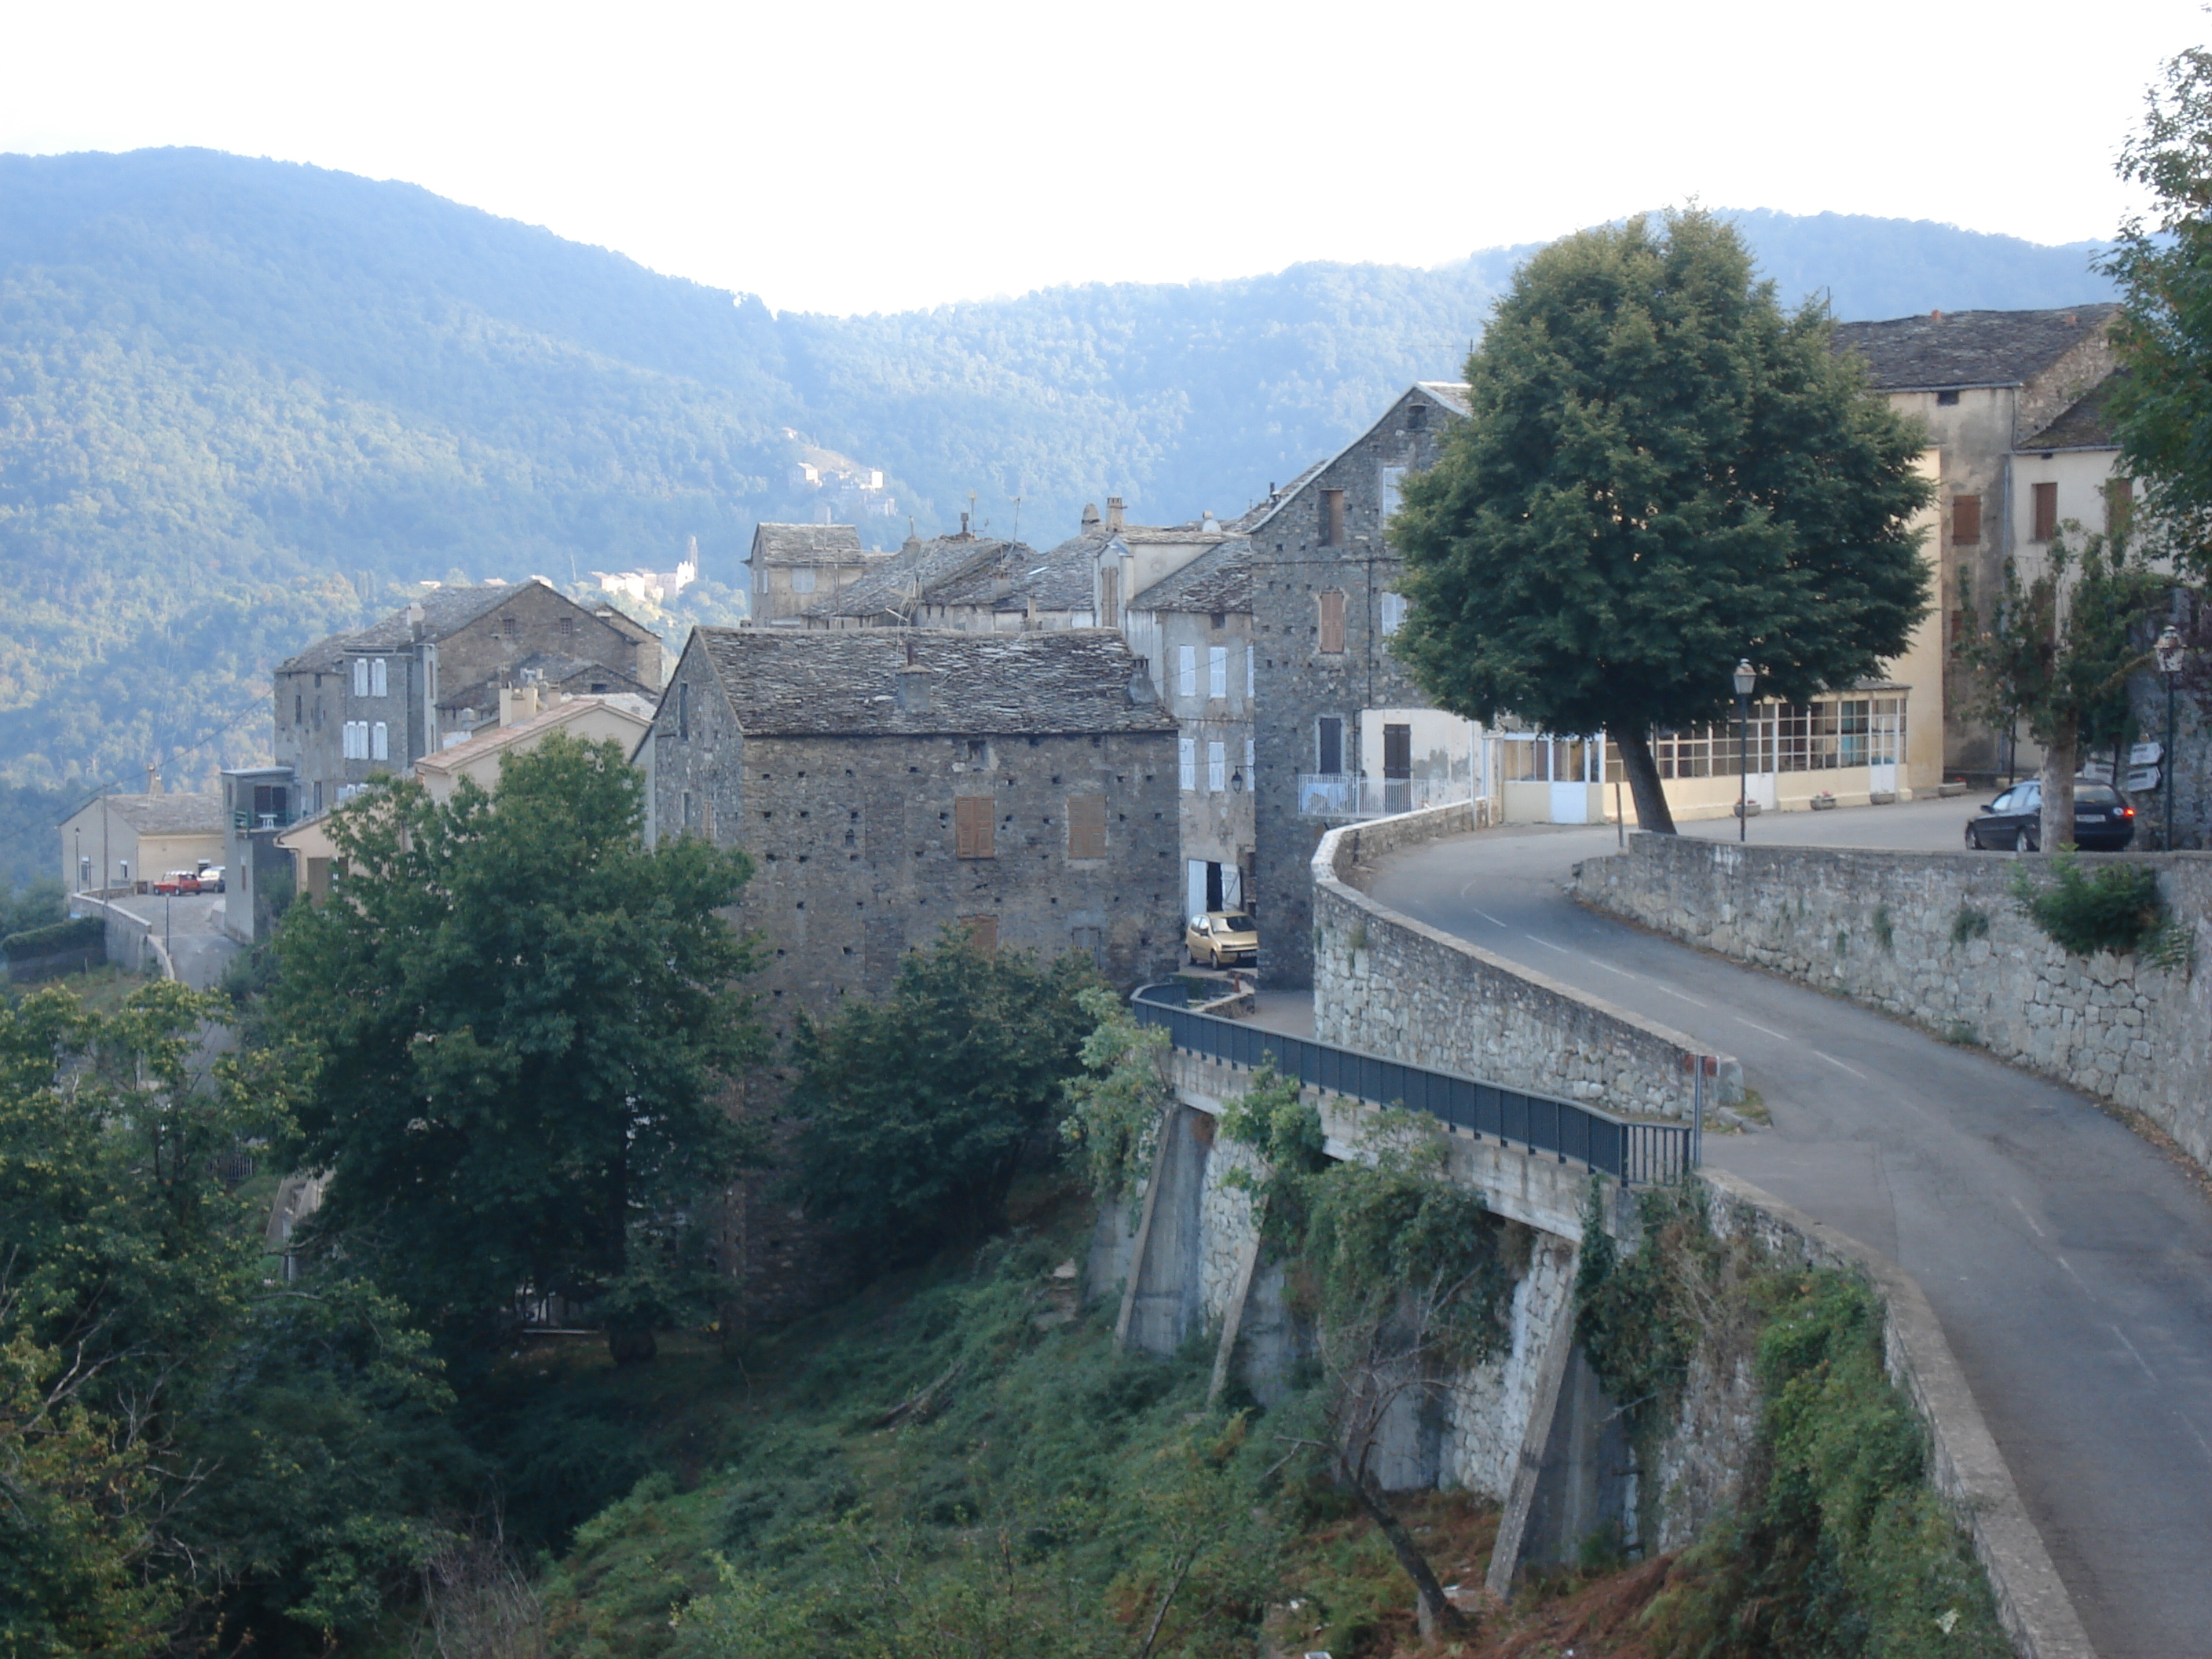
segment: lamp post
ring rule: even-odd
[[[1733,672],[1732,681],[1738,704],[1739,718],[1739,759],[1740,790],[1738,811],[1740,842],[1747,840],[1747,726],[1749,697],[1756,684],[1757,672],[1746,658],[1741,660]]]
[[[2169,623],[2155,641],[2154,651],[2158,665],[2166,684],[2166,720],[2162,781],[2164,798],[2164,850],[2173,850],[2174,821],[2173,805],[2177,778],[2175,744],[2175,696],[2178,680],[2185,656],[2185,647],[2176,629]]]

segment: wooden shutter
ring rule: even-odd
[[[962,859],[980,859],[994,857],[994,798],[988,795],[955,798],[956,856]]]
[[[1978,495],[1959,495],[1953,498],[1951,540],[1954,544],[1963,545],[1978,544],[1981,539],[1981,497]]]
[[[1343,545],[1345,538],[1345,491],[1340,489],[1321,490],[1320,545],[1328,546]]]
[[[1340,590],[1328,590],[1318,595],[1320,649],[1323,653],[1342,653],[1346,649],[1345,629],[1345,593]]]
[[[1066,802],[1068,832],[1068,857],[1077,860],[1097,860],[1107,857],[1106,802],[1103,793],[1069,797]]]
[[[2057,527],[2057,487],[2055,482],[2035,483],[2033,487],[2033,541],[2047,542],[2055,538]]]
[[[981,915],[961,918],[970,947],[984,956],[994,955],[998,945],[999,918],[994,915]]]

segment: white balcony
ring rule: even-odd
[[[1310,774],[1297,775],[1297,816],[1328,821],[1350,821],[1388,816],[1471,800],[1473,787],[1468,780],[1388,779],[1343,774]]]

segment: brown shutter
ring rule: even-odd
[[[955,806],[956,856],[963,859],[977,859],[994,857],[994,797],[956,797]]]
[[[998,918],[994,914],[964,917],[960,920],[966,931],[969,945],[979,953],[987,956],[994,955],[998,945]]]
[[[1345,491],[1340,489],[1321,490],[1320,544],[1326,546],[1343,545],[1345,539]]]
[[[1328,590],[1318,594],[1320,649],[1323,653],[1340,653],[1346,650],[1345,630],[1345,593],[1340,590]]]
[[[1105,798],[1102,793],[1069,797],[1066,802],[1068,832],[1068,857],[1076,860],[1095,860],[1107,857]]]
[[[2035,483],[2033,487],[2033,541],[2049,542],[2056,537],[2057,527],[2057,487],[2055,482]]]
[[[1954,544],[1963,545],[1978,544],[1981,539],[1981,497],[1978,495],[1961,495],[1953,497],[1951,540]]]
[[[2134,496],[2132,480],[2124,477],[2109,479],[2105,487],[2106,506],[2106,530],[2108,537],[2115,539],[2126,538],[2131,526]]]

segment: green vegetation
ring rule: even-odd
[[[1728,668],[1746,658],[1758,669],[1761,693],[1803,703],[1820,689],[1853,684],[1903,650],[1925,608],[1930,579],[1909,523],[1933,491],[1915,469],[1924,435],[1866,389],[1861,364],[1832,350],[1827,316],[1814,304],[1785,314],[1736,230],[1711,215],[1692,210],[1578,233],[1546,247],[1521,269],[1467,365],[1472,416],[1448,433],[1435,467],[1407,479],[1393,532],[1406,556],[1410,614],[1394,646],[1437,705],[1486,722],[1516,714],[1543,730],[1613,733],[1644,827],[1673,830],[1648,733],[1723,717],[1731,696]]]
[[[2011,883],[2014,899],[2046,935],[2071,953],[2086,957],[2101,951],[2141,955],[2154,966],[2185,967],[2191,949],[2188,928],[2169,915],[2160,890],[2156,871],[2145,864],[2112,864],[2086,872],[2072,853],[2066,851],[2051,860],[2047,880],[2039,880],[2025,867],[2015,871]]]
[[[1656,1189],[1640,1195],[1641,1243],[1624,1257],[1601,1228],[1586,1234],[1576,1304],[1586,1351],[1641,1448],[1649,1448],[1676,1414],[1695,1359],[1711,1375],[1728,1376],[1747,1359],[1754,1365],[1764,1400],[1750,1483],[1742,1501],[1668,1566],[1637,1626],[1654,1654],[1728,1659],[1783,1653],[1806,1659],[1894,1659],[2008,1653],[1984,1577],[1956,1521],[1929,1486],[1925,1428],[1885,1372],[1881,1301],[1861,1279],[1771,1258],[1745,1241],[1718,1238],[1692,1191]],[[1601,1198],[1594,1182],[1587,1217],[1597,1219]]]
[[[790,1108],[802,1121],[796,1179],[811,1212],[867,1246],[884,1263],[925,1255],[949,1243],[975,1243],[1003,1226],[1006,1200],[1026,1159],[1049,1140],[1063,1103],[1063,1087],[1076,1071],[1085,1025],[1079,995],[1096,981],[1086,959],[1072,957],[1048,968],[1026,953],[980,950],[955,926],[930,951],[908,952],[884,1001],[849,999],[830,1022],[800,1021],[792,1048],[799,1069]]]
[[[315,1231],[322,1252],[368,1267],[422,1319],[455,1339],[496,1334],[522,1288],[598,1306],[617,1357],[650,1358],[654,1324],[672,1323],[708,1279],[684,1217],[757,1152],[757,1139],[716,1098],[720,1084],[765,1048],[738,982],[754,956],[715,911],[734,901],[750,871],[745,856],[685,836],[649,850],[641,842],[642,781],[615,744],[580,744],[557,734],[531,752],[505,757],[495,796],[465,782],[441,805],[411,780],[378,785],[329,820],[345,872],[334,878],[330,903],[293,906],[277,934],[278,976],[270,1000],[273,1040],[302,1054],[307,1079],[297,1112],[307,1161],[334,1171]]]
[[[1954,945],[1963,946],[1973,939],[1987,938],[1990,927],[1990,917],[1986,912],[1970,903],[1962,902],[1952,921],[1950,933]]]

